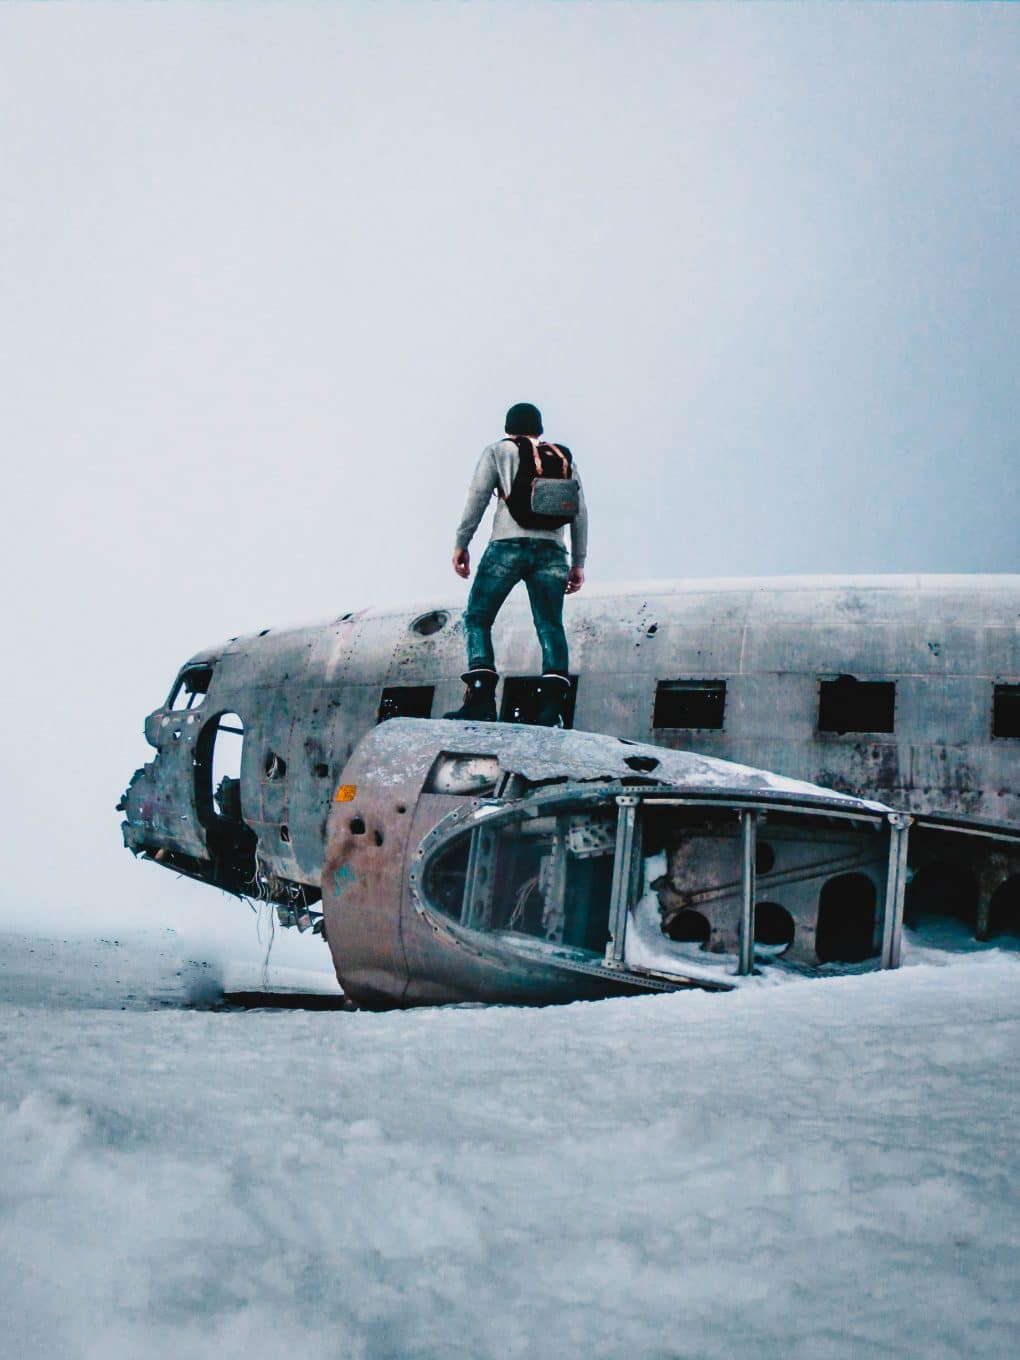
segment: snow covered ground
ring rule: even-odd
[[[726,995],[672,994],[539,1011],[463,1008],[386,1015],[199,1009],[225,984],[222,963],[179,956],[173,941],[46,941],[8,935],[0,939],[0,1353],[8,1360],[227,1358],[643,1357],[945,1358],[1015,1356],[1020,1348],[1020,1091],[1020,955],[1003,949],[959,955],[930,949],[902,972],[808,981]]]

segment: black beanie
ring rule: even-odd
[[[509,435],[538,437],[543,433],[543,426],[541,412],[537,407],[529,403],[519,403],[514,405],[506,412],[505,431]]]

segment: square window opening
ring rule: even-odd
[[[998,684],[994,685],[992,732],[993,737],[1002,738],[1020,738],[1020,682],[1011,684]]]
[[[819,681],[818,731],[842,735],[848,733],[892,733],[894,729],[895,703],[895,683],[890,681],[861,681],[852,676],[844,675],[833,679]]]
[[[500,712],[500,722],[534,723],[540,701],[541,676],[506,677],[503,684]],[[573,726],[577,695],[578,676],[570,675],[570,686],[562,706],[563,727],[570,730]]]
[[[383,690],[377,716],[377,724],[396,717],[431,718],[435,686],[429,685],[417,686],[388,687]]]
[[[683,679],[671,681],[661,681],[657,683],[653,715],[653,729],[699,729],[720,730],[724,728],[726,692],[726,680]]]

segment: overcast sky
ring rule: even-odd
[[[590,582],[716,574],[1018,570],[1020,265],[1020,6],[988,4],[380,4],[5,4],[0,7],[0,431],[7,495],[2,549],[8,682],[3,706],[6,846],[0,921],[245,921],[230,900],[129,859],[112,805],[147,750],[140,729],[184,657],[229,635],[382,602],[465,597],[448,564],[468,476],[511,401],[537,401],[550,434],[575,449],[591,509]]]

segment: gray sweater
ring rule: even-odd
[[[513,518],[506,503],[518,465],[518,448],[512,440],[505,438],[485,447],[470,485],[464,511],[457,531],[455,544],[457,548],[467,548],[495,491],[502,490],[502,497],[497,501],[491,536],[491,541],[518,538],[537,538],[564,544],[564,529],[531,529],[522,527]],[[578,481],[580,508],[578,514],[570,524],[572,566],[583,567],[586,559],[588,526],[586,505],[575,461],[572,473]]]

